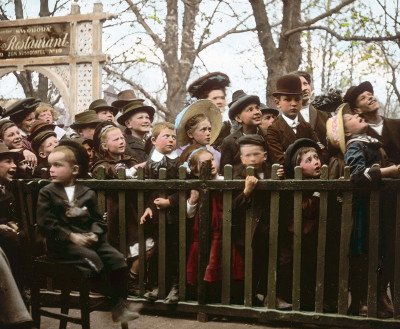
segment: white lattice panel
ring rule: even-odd
[[[77,67],[77,113],[83,112],[87,109],[92,101],[92,64],[78,64]]]
[[[54,66],[50,67],[51,72],[52,71],[59,76],[60,76],[65,83],[68,88],[70,84],[70,69],[69,65],[56,65],[58,66]]]
[[[77,27],[77,55],[88,55],[92,54],[93,37],[92,36],[92,23],[90,22],[86,22],[82,23],[79,23]]]

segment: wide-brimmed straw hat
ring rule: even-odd
[[[123,113],[122,114],[117,120],[119,124],[125,126],[125,121],[131,117],[134,114],[138,112],[144,112],[148,113],[151,122],[153,121],[155,110],[154,108],[148,105],[144,105],[142,101],[135,100],[137,101],[132,101],[126,104],[122,109]]]
[[[211,130],[210,145],[214,142],[219,135],[222,125],[222,119],[221,114],[219,110],[210,100],[202,99],[203,100],[198,100],[183,109],[177,116],[175,122],[175,127],[177,135],[177,146],[179,147],[187,144],[191,142],[191,139],[189,138],[185,129],[186,124],[189,119],[198,114],[204,114],[210,121],[212,129]]]
[[[142,102],[145,100],[141,98],[137,98],[137,97],[133,90],[124,90],[117,94],[117,100],[114,101],[110,104],[114,107],[119,108],[117,109],[122,109],[124,106],[133,101],[138,101]]]
[[[100,111],[104,110],[108,110],[112,112],[115,117],[119,111],[119,109],[113,106],[108,105],[105,99],[97,99],[90,104],[89,109],[89,110],[93,110],[97,113]]]
[[[73,129],[78,129],[84,127],[91,126],[95,126],[99,123],[103,121],[104,120],[99,119],[95,111],[91,110],[87,110],[87,111],[82,112],[75,115],[75,119],[74,123],[69,126]]]
[[[229,110],[228,115],[231,120],[235,120],[236,115],[240,114],[241,111],[248,105],[252,103],[254,103],[260,106],[260,100],[258,96],[254,95],[250,95],[246,94],[243,90],[238,90],[234,92],[232,96],[232,100],[229,104]]]
[[[331,144],[336,148],[340,148],[341,152],[344,154],[346,151],[345,134],[344,130],[343,117],[343,111],[350,113],[350,107],[348,103],[342,103],[339,107],[336,115],[328,119],[326,124],[327,132],[327,136]]]

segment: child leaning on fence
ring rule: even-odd
[[[88,156],[86,150],[79,144],[70,140],[65,140],[49,154],[49,158],[51,183],[40,190],[37,207],[37,222],[40,229],[46,238],[48,255],[57,261],[73,265],[87,278],[102,276],[106,281],[109,288],[104,291],[110,298],[113,305],[112,317],[115,322],[121,321],[126,322],[134,319],[140,316],[135,312],[131,312],[126,306],[127,288],[127,266],[123,255],[105,241],[106,226],[101,215],[97,210],[97,202],[95,192],[84,185],[76,184],[76,179],[85,176],[88,169]]]
[[[341,149],[344,154],[345,165],[350,166],[351,180],[360,184],[376,184],[383,178],[398,178],[400,166],[388,163],[386,155],[379,141],[365,134],[369,125],[357,114],[353,115],[348,104],[344,103],[339,107],[337,115],[329,119],[327,123],[327,135],[333,145]],[[349,314],[358,314],[366,309],[367,271],[368,216],[369,193],[358,192],[353,195],[353,226],[350,245],[350,276],[349,280],[352,297],[352,302],[349,309]],[[387,296],[385,288],[378,292],[378,317],[393,317],[393,308],[388,306],[385,302]],[[383,233],[385,223],[384,216],[380,213],[380,227],[379,248],[380,256],[384,257],[384,243],[386,238]],[[377,167],[373,165],[381,165]]]

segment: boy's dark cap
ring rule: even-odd
[[[284,157],[284,165],[285,177],[288,178],[294,178],[294,169],[296,165],[296,161],[297,155],[298,150],[303,147],[311,147],[315,148],[318,154],[320,154],[321,150],[318,144],[314,141],[310,139],[306,138],[300,138],[290,145],[289,146],[285,152]]]
[[[312,79],[311,75],[308,72],[304,71],[293,71],[288,74],[291,74],[296,75],[296,76],[305,78],[309,85],[311,85]]]
[[[274,108],[269,107],[262,103],[260,105],[260,109],[263,115],[265,113],[270,113],[276,116],[280,115],[279,114],[279,110],[278,110]]]
[[[36,136],[32,139],[31,144],[33,150],[37,153],[39,153],[39,149],[40,147],[45,141],[47,139],[50,137],[57,137],[56,133],[53,131],[43,131],[41,132],[36,134]]]
[[[97,113],[100,111],[104,110],[108,110],[112,112],[115,117],[119,111],[119,109],[113,106],[108,105],[105,99],[98,99],[94,101],[89,105],[89,110],[93,110]]]
[[[74,123],[70,126],[71,128],[76,130],[77,129],[93,125],[95,126],[99,123],[103,121],[98,118],[98,117],[95,111],[93,110],[89,110],[82,112],[75,115],[75,119]]]
[[[88,138],[78,137],[76,138],[74,138],[72,139],[82,145],[87,144],[91,147],[89,148],[93,148],[94,146],[93,140]]]
[[[258,96],[254,95],[250,95],[246,94],[243,90],[238,90],[234,92],[232,96],[232,100],[229,104],[229,112],[228,112],[230,120],[235,120],[235,117],[248,105],[252,103],[254,103],[260,106],[260,100]]]
[[[112,123],[114,122],[107,121],[103,121],[96,126],[93,137],[93,146],[96,152],[99,152],[99,148],[100,144],[101,136],[104,132],[107,129],[113,127],[117,128],[116,124]]]
[[[12,121],[8,119],[2,119],[4,120],[0,120],[0,138],[2,138],[5,131],[9,128],[13,126],[16,126],[15,122]]]
[[[351,109],[353,110],[355,108],[355,104],[357,97],[361,94],[366,91],[368,91],[374,94],[373,86],[372,85],[369,81],[364,81],[366,82],[363,82],[357,86],[351,86],[347,91],[344,97],[343,98],[344,102],[348,103],[349,104]]]
[[[87,174],[89,170],[89,157],[87,152],[85,148],[81,145],[75,141],[70,139],[61,139],[59,145],[60,146],[64,146],[70,149],[73,153],[75,157],[77,163],[79,167],[79,171],[77,177],[78,178],[83,178],[87,177]],[[56,152],[57,148],[55,148]]]
[[[191,97],[195,97],[198,99],[204,98],[204,93],[210,91],[219,89],[224,90],[230,83],[229,77],[225,74],[221,72],[213,72],[203,76],[196,80],[188,86],[188,91]]]
[[[21,161],[24,160],[24,157],[22,153],[9,150],[7,146],[2,142],[0,142],[0,159],[3,159],[7,157],[11,157],[13,158],[15,163],[17,164]]]
[[[138,112],[144,112],[148,113],[151,122],[153,121],[155,110],[152,106],[145,105],[140,101],[136,100],[128,103],[122,108],[123,113],[122,114],[117,120],[119,124],[125,126],[125,121],[128,119],[134,114]]]
[[[244,135],[240,137],[237,141],[237,142],[240,146],[245,145],[253,145],[262,146],[265,150],[267,146],[265,140],[261,135],[255,134],[247,134],[249,135]]]
[[[23,120],[27,115],[35,111],[36,107],[40,104],[41,100],[33,97],[29,97],[29,98],[22,99],[17,101],[7,108],[5,112],[3,113],[2,117],[10,117],[11,120],[15,122],[19,122]]]
[[[31,127],[30,134],[27,138],[28,141],[32,141],[40,132],[47,131],[54,131],[55,126],[54,124],[50,124],[44,121],[40,120],[35,120],[32,125]]]
[[[142,102],[145,100],[141,98],[137,98],[137,97],[133,90],[124,90],[117,94],[117,100],[113,101],[110,105],[119,109],[122,109],[124,106],[133,101],[138,101]]]
[[[282,76],[277,80],[276,85],[276,90],[273,94],[274,97],[278,97],[280,95],[302,95],[302,87],[300,78],[296,75],[292,74]]]

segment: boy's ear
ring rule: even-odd
[[[156,138],[155,137],[151,137],[151,141],[154,146],[156,142]]]
[[[39,155],[40,157],[45,159],[46,157],[45,153],[43,152],[39,152]]]
[[[347,136],[347,137],[352,135],[352,133],[350,132],[345,132],[345,136]]]
[[[241,118],[240,113],[235,116],[235,120],[239,123],[242,123],[243,121]]]
[[[274,100],[275,104],[279,107],[280,98],[274,98]]]
[[[267,159],[267,153],[268,152],[264,151],[264,161],[268,160]]]
[[[354,114],[361,114],[362,113],[360,109],[358,108],[354,108],[353,111]]]
[[[72,174],[74,175],[78,175],[79,171],[79,166],[78,165],[74,165],[72,169]]]

